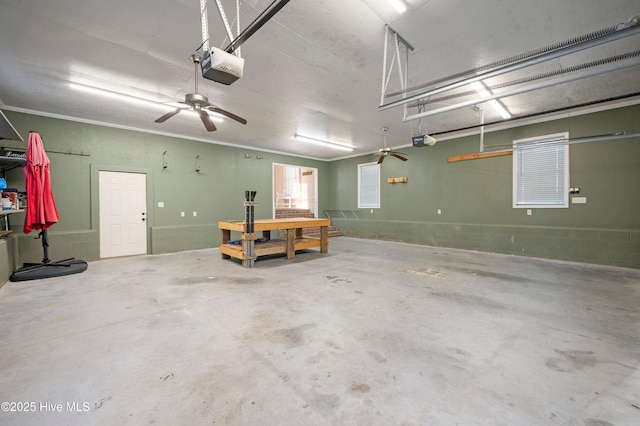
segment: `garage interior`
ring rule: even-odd
[[[10,281],[13,272],[24,264],[41,262],[43,245],[36,232],[24,233],[25,206],[3,210],[4,230],[0,239],[0,397],[0,424],[485,424],[634,425],[640,417],[639,333],[640,265],[640,10],[633,0],[464,3],[458,0],[248,1],[77,2],[62,0],[38,5],[9,0],[0,16],[0,168],[10,193],[25,194],[25,153],[29,133],[39,133],[50,161],[51,187],[60,217],[48,230],[50,257],[85,259],[89,268],[78,274],[19,282]],[[301,217],[330,220],[328,250],[312,248],[262,256],[253,262],[223,258],[223,244],[255,247],[250,232],[222,234],[218,223],[246,219],[249,191],[256,191],[255,220],[267,221]],[[268,238],[298,242],[293,229]],[[136,223],[119,226],[118,218],[129,214]]]

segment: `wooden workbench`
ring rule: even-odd
[[[254,220],[254,232],[262,231],[262,241],[255,241],[255,257],[267,255],[286,253],[288,259],[294,258],[296,250],[319,247],[322,253],[328,253],[328,228],[330,224],[330,219],[300,218],[289,218],[285,219],[266,219]],[[240,220],[232,221],[219,221],[218,226],[222,233],[220,251],[223,258],[233,257],[242,260],[245,266],[246,260],[244,247],[248,241],[257,239],[255,234],[245,234],[245,222]],[[320,238],[303,236],[303,228],[320,227]],[[287,230],[287,240],[271,239],[271,230]],[[231,231],[241,232],[241,244],[229,244],[231,237]]]

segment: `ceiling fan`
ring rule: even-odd
[[[392,148],[387,147],[386,138],[386,132],[388,131],[388,127],[384,127],[381,129],[385,132],[384,135],[384,148],[382,148],[377,152],[372,155],[381,157],[377,160],[377,164],[381,164],[386,157],[390,155],[403,161],[407,161],[407,157],[403,157],[408,154],[392,150]]]
[[[211,132],[217,130],[207,110],[223,115],[236,121],[242,124],[247,124],[246,120],[209,102],[207,97],[198,93],[198,65],[201,60],[201,56],[194,54],[190,56],[194,63],[195,71],[195,89],[194,93],[189,93],[185,95],[185,100],[178,102],[187,105],[186,107],[181,107],[167,113],[155,120],[156,123],[161,123],[183,111],[194,111],[199,114],[201,120],[207,130]]]

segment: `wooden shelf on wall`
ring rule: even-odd
[[[448,163],[463,161],[479,159],[495,157],[502,156],[512,155],[512,151],[501,151],[497,152],[476,153],[453,156],[448,156]]]
[[[387,182],[392,184],[399,183],[405,183],[409,180],[408,179],[407,177],[393,177],[387,179]]]

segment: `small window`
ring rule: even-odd
[[[376,163],[358,164],[358,208],[380,208],[380,166]]]
[[[513,141],[513,208],[568,208],[569,176],[569,145],[559,141],[568,139],[568,133],[562,133]]]

